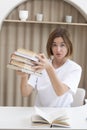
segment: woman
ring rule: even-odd
[[[48,61],[47,57],[43,54],[38,54],[39,62],[37,62],[37,65],[32,67],[36,70],[34,71],[41,70],[42,70],[42,76],[38,77],[34,75],[30,75],[30,78],[29,75],[24,73],[20,73],[21,77],[21,91],[23,96],[29,96],[33,90],[34,89],[36,88],[37,90],[37,94],[36,98],[35,105],[39,106],[50,107],[70,107],[72,102],[73,102],[73,96],[71,95],[75,94],[80,81],[82,70],[80,65],[69,59],[72,54],[73,50],[72,44],[69,38],[69,36],[67,30],[62,28],[58,28],[60,29],[55,29],[49,36],[47,43],[47,52],[49,59]]]

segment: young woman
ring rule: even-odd
[[[43,54],[38,54],[39,62],[37,62],[37,65],[33,67],[36,70],[34,71],[41,70],[42,70],[42,76],[38,77],[34,75],[30,75],[30,76],[27,74],[19,72],[21,76],[21,91],[23,96],[28,96],[32,93],[33,89],[37,89],[37,93],[35,103],[35,105],[39,106],[48,107],[70,107],[72,102],[73,102],[73,94],[75,94],[80,81],[82,71],[81,66],[74,62],[75,61],[70,60],[70,56],[72,55],[73,49],[72,44],[69,38],[69,35],[66,29],[61,28],[57,28],[50,34],[47,43],[47,52],[49,59]]]

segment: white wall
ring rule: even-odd
[[[27,0],[0,0],[0,29],[2,24],[2,23],[5,18],[10,12],[10,11],[16,7],[16,6],[25,1]],[[81,13],[85,18],[86,20],[87,18],[87,0],[63,0],[71,4],[81,12]]]
[[[86,20],[87,20],[87,0],[63,0],[66,1],[68,3],[69,3],[75,7],[75,8],[79,10],[79,12],[83,15]]]
[[[0,0],[0,28],[1,28],[2,23],[5,18],[10,12],[11,11],[18,5],[27,0]]]

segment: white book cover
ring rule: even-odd
[[[15,54],[22,57],[29,59],[33,61],[38,62],[38,58],[34,57],[35,56],[30,56],[26,54],[22,54],[22,53],[16,51],[16,52],[13,53]]]

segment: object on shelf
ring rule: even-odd
[[[72,16],[68,15],[66,15],[65,18],[65,22],[70,23],[72,22]]]
[[[41,13],[37,13],[36,16],[36,20],[38,21],[42,21],[43,19],[43,14]]]
[[[28,19],[29,15],[29,14],[28,10],[19,10],[19,19],[22,21],[26,21]]]

